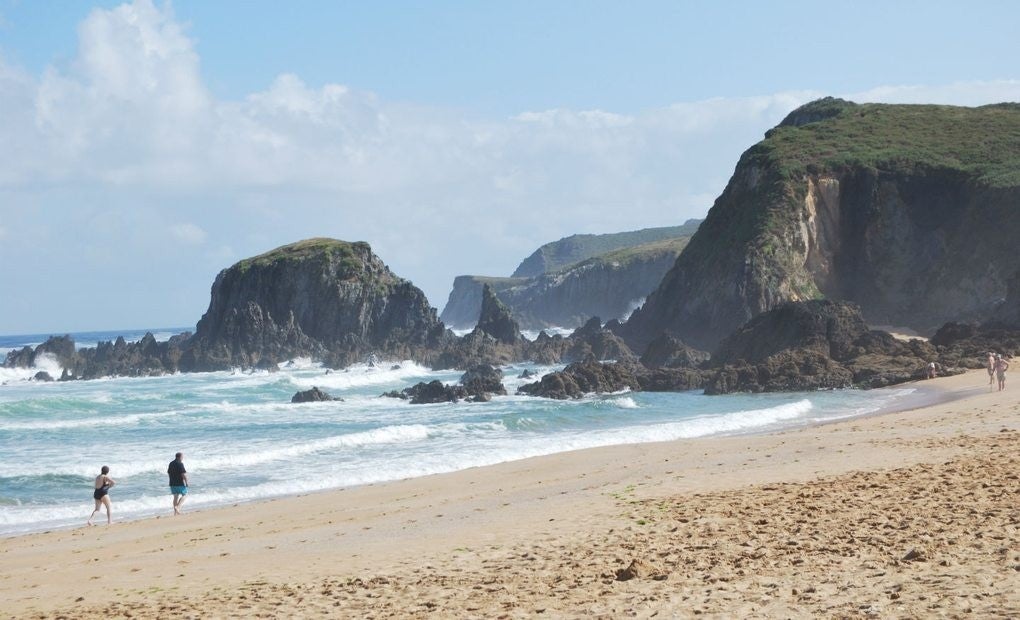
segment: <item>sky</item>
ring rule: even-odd
[[[215,274],[236,261],[300,239],[322,236],[369,243],[394,272],[418,285],[441,311],[456,274],[507,275],[541,244],[575,233],[602,233],[678,224],[705,214],[725,185],[741,153],[797,106],[827,94],[859,101],[971,105],[1020,100],[1019,4],[1007,2],[651,2],[442,2],[210,2],[203,0],[108,2],[0,0],[0,334],[194,326],[206,308]]]

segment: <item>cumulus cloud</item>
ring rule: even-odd
[[[371,93],[337,83],[312,88],[295,74],[281,74],[263,89],[236,100],[218,100],[204,86],[196,47],[167,4],[158,7],[149,0],[138,0],[108,10],[96,9],[80,24],[77,55],[67,66],[29,75],[0,60],[0,186],[2,209],[16,210],[22,217],[4,219],[8,239],[52,248],[53,273],[83,254],[85,241],[66,221],[90,227],[89,246],[118,248],[125,264],[151,272],[172,268],[182,281],[177,295],[199,309],[205,304],[209,277],[227,262],[222,247],[238,252],[231,260],[301,238],[322,235],[369,241],[397,272],[423,286],[433,303],[441,306],[454,276],[461,273],[507,274],[539,244],[570,234],[676,224],[704,214],[725,184],[740,153],[793,108],[824,93],[801,91],[688,102],[626,114],[605,110],[530,110],[503,119],[469,117],[454,111],[385,101]],[[972,104],[1020,98],[1020,82],[1007,80],[930,86],[888,86],[845,96],[860,101],[925,101]],[[164,232],[180,243],[179,257],[152,253]],[[19,250],[9,243],[0,249],[0,263]],[[98,212],[125,225],[98,225]],[[82,279],[95,278],[82,263]]]

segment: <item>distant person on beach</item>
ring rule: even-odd
[[[188,491],[188,476],[183,461],[183,453],[177,452],[174,460],[169,463],[167,472],[169,477],[169,484],[173,497],[173,508],[175,516],[181,514],[181,507]]]
[[[115,481],[107,475],[110,471],[109,467],[105,465],[101,467],[101,473],[95,478],[93,496],[95,503],[94,509],[88,520],[87,525],[92,526],[95,514],[99,511],[101,506],[105,506],[108,524],[112,524],[111,515],[111,501],[109,495],[109,490],[115,485]]]
[[[1005,384],[1005,373],[1009,366],[1005,359],[999,353],[996,356],[994,369],[998,383],[998,387],[999,391],[1004,390]]]
[[[934,379],[937,375],[937,367],[936,362],[932,361],[928,363],[927,371],[927,375],[929,379]]]
[[[996,360],[994,352],[989,352],[987,358],[987,371],[989,375],[989,385],[992,386],[994,381],[995,373],[995,366]]]

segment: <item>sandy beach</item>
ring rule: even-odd
[[[2,539],[0,589],[4,615],[16,617],[238,617],[317,616],[350,617],[690,617],[1020,617],[1020,386],[990,393],[984,370],[924,383],[944,391],[947,400],[936,405],[775,434],[608,447],[554,455],[454,473],[164,517]]]

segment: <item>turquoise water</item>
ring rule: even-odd
[[[193,509],[444,472],[581,448],[740,433],[760,433],[858,415],[903,404],[917,395],[914,389],[704,397],[701,393],[621,393],[565,402],[519,396],[495,397],[492,402],[422,405],[378,396],[383,392],[434,379],[455,383],[459,372],[435,372],[407,361],[329,372],[307,360],[295,360],[276,373],[225,372],[58,383],[26,381],[37,369],[0,371],[0,536],[82,524],[92,509],[92,481],[104,464],[118,484],[111,493],[116,520],[170,513],[166,468],[176,451],[183,451],[192,485],[186,508]],[[292,394],[316,385],[345,401],[291,405]],[[520,365],[503,369],[509,393],[525,382],[517,377],[526,368],[541,373],[560,368]],[[47,368],[56,377],[60,368]]]

